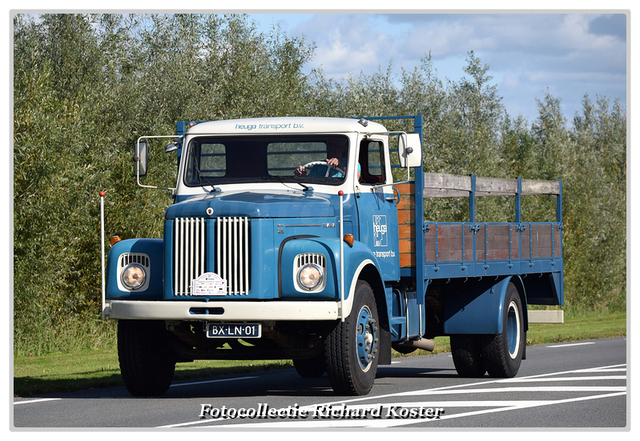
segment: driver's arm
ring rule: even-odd
[[[308,171],[301,166],[303,165],[301,165],[296,169],[294,170],[294,174],[299,177],[306,176],[307,172]]]

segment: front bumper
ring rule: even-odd
[[[104,313],[106,317],[118,319],[201,321],[306,321],[335,320],[340,318],[340,302],[332,301],[261,301],[252,302],[248,301],[234,302],[229,301],[219,302],[177,301],[154,301],[110,300],[106,305]]]

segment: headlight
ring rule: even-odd
[[[121,275],[121,280],[123,284],[127,289],[134,290],[138,289],[144,285],[146,277],[146,273],[144,269],[141,265],[135,264],[131,264],[126,267],[123,271]]]
[[[322,283],[324,275],[321,267],[315,264],[306,264],[299,270],[298,275],[298,281],[300,286],[305,288],[309,290],[312,290]]]

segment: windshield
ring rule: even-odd
[[[349,143],[347,137],[338,135],[315,135],[302,137],[271,136],[231,137],[199,137],[192,140],[188,147],[186,172],[184,181],[187,186],[203,186],[230,183],[263,182],[269,180],[288,182],[322,183],[337,185],[345,180]]]

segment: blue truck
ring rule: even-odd
[[[401,353],[433,349],[435,336],[449,336],[454,364],[459,376],[514,377],[526,355],[527,305],[563,305],[562,210],[562,181],[490,178],[423,172],[422,116],[364,118],[329,118],[289,117],[177,123],[177,135],[139,137],[135,147],[135,171],[139,186],[169,190],[174,201],[165,211],[163,238],[113,239],[103,272],[102,316],[118,320],[118,351],[122,377],[129,392],[136,396],[164,395],[172,380],[176,363],[202,359],[290,359],[302,377],[327,376],[337,395],[366,395],[373,387],[378,365],[391,364],[392,348]],[[177,177],[175,189],[145,184],[151,146],[165,138],[173,140],[165,150],[177,154]],[[468,197],[469,222],[434,222],[425,210],[425,198]],[[514,221],[498,223],[476,222],[476,198],[490,196],[513,196],[515,209]],[[549,222],[527,222],[521,219],[521,197],[544,194],[557,199],[557,218]],[[408,131],[389,131],[383,124],[394,123],[400,119]]]

